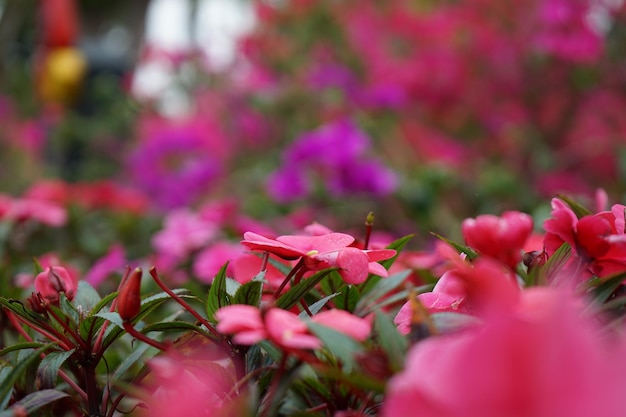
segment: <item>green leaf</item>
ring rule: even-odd
[[[110,303],[117,297],[118,293],[117,291],[114,292],[107,295],[103,298],[96,304],[92,307],[89,314],[91,315],[95,315],[97,313]]]
[[[375,311],[374,330],[377,336],[380,346],[385,352],[394,371],[398,371],[402,369],[404,360],[408,346],[408,339],[398,332],[397,327],[389,316],[379,311]]]
[[[55,389],[43,389],[29,394],[14,404],[7,410],[0,412],[0,417],[12,417],[23,416],[24,412],[29,415],[63,398],[69,397],[69,394]]]
[[[387,246],[386,249],[392,249],[397,251],[396,255],[389,259],[380,262],[380,264],[384,266],[387,270],[394,263],[400,253],[404,248],[409,241],[416,235],[411,234],[406,236],[405,236],[396,240]]]
[[[65,361],[74,353],[75,349],[67,351],[57,351],[49,353],[44,357],[39,365],[38,370],[41,379],[42,387],[54,387],[56,383],[58,372]]]
[[[538,268],[535,268],[537,272],[532,271],[529,280],[532,284],[544,285],[557,274],[563,270],[563,268],[571,255],[571,248],[569,244],[563,243],[548,259],[545,264]]]
[[[568,197],[564,195],[558,194],[557,193],[557,197],[564,202],[569,206],[579,219],[585,216],[593,214],[591,211],[579,203]]]
[[[355,362],[354,358],[357,353],[363,352],[363,346],[354,339],[334,329],[309,321],[307,324],[311,332],[317,336],[328,350],[343,364],[343,369],[347,374],[354,368]]]
[[[371,287],[366,293],[362,293],[361,297],[356,305],[355,312],[356,315],[363,316],[375,310],[376,310],[378,302],[403,283],[409,276],[411,272],[410,270],[405,270],[394,274],[386,278],[383,278],[377,282],[375,286]]]
[[[345,285],[337,295],[333,302],[336,308],[350,312],[354,311],[356,307],[360,297],[358,289],[353,285]]]
[[[168,331],[185,332],[189,331],[198,332],[203,332],[200,328],[192,323],[181,321],[171,321],[167,322],[161,322],[152,324],[145,327],[141,330],[142,333],[146,333],[156,331]]]
[[[445,242],[451,246],[461,254],[466,254],[469,260],[473,260],[478,257],[478,253],[474,250],[468,246],[457,243],[442,236],[436,233],[431,232],[432,235]]]
[[[259,306],[261,298],[263,283],[262,281],[257,281],[253,280],[246,283],[239,287],[233,298],[232,303],[235,304],[242,304],[254,306]]]
[[[210,287],[206,304],[206,313],[209,321],[215,323],[216,321],[215,316],[215,312],[221,308],[231,304],[231,296],[227,293],[226,272],[228,264],[227,262],[220,270],[214,279]]]
[[[80,281],[78,285],[77,291],[73,301],[74,306],[78,309],[78,305],[82,307],[82,311],[91,311],[101,300],[101,298],[97,292],[90,284],[85,281]]]
[[[317,301],[308,307],[309,311],[314,315],[318,313],[327,303],[330,300],[337,296],[339,294],[331,294]],[[305,318],[309,317],[307,311],[303,311],[299,314],[300,318]]]
[[[6,308],[15,314],[31,323],[36,327],[41,327],[45,328],[48,324],[44,317],[25,307],[21,301],[0,297],[0,305]]]
[[[102,312],[104,313],[99,313],[94,316],[99,317],[109,321],[117,326],[121,329],[123,329],[123,321],[117,312]]]
[[[13,389],[15,383],[31,364],[40,359],[40,355],[48,349],[55,345],[53,344],[47,344],[35,350],[26,356],[26,358],[21,360],[15,365],[4,379],[2,384],[0,386],[0,409],[4,409],[9,402]]]
[[[276,300],[276,307],[288,310],[295,305],[312,289],[325,277],[332,272],[337,270],[335,267],[330,269],[322,270],[291,287],[289,290]]]
[[[9,346],[1,350],[0,351],[0,357],[11,352],[26,349],[31,349],[38,348],[44,346],[44,344],[43,343],[31,342],[27,342],[23,343],[20,343]]]
[[[607,278],[602,280],[593,290],[593,302],[598,305],[605,303],[611,296],[622,284],[626,278],[626,272],[622,272],[613,275]]]

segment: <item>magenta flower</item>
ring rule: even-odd
[[[334,196],[362,193],[383,196],[392,193],[396,186],[396,178],[394,173],[368,154],[370,147],[370,139],[351,122],[347,120],[341,120],[300,136],[285,152],[281,166],[270,177],[268,184],[269,194],[278,201],[287,202],[307,197],[314,191],[316,180],[319,179],[328,191]]]
[[[625,387],[623,375],[626,365],[624,340],[610,340],[601,333],[597,322],[581,316],[582,303],[561,290],[544,287],[527,290],[520,303],[514,303],[515,308],[485,318],[483,324],[471,327],[462,332],[429,338],[415,345],[408,354],[405,370],[390,379],[382,412],[382,417],[418,415],[422,417],[559,417],[615,416],[626,415],[626,406],[622,400]]]
[[[267,338],[267,334],[260,310],[256,307],[248,305],[236,304],[220,308],[214,315],[218,321],[217,330],[224,334],[233,334],[233,342],[243,345],[251,345]]]
[[[481,254],[497,259],[514,270],[521,260],[523,247],[531,234],[533,226],[533,221],[530,215],[516,211],[507,211],[500,217],[488,214],[482,215],[475,218],[465,219],[462,224],[462,230],[466,243]]]
[[[332,233],[316,236],[295,236],[291,235],[279,236],[274,240],[252,232],[244,233],[244,239],[241,243],[253,250],[267,251],[287,260],[302,258],[305,266],[308,270],[315,271],[333,267],[340,268],[339,272],[347,283],[356,284],[363,282],[367,278],[368,272],[387,277],[387,271],[377,262],[394,256],[396,252],[392,250],[377,250],[365,251],[349,246],[356,240],[352,236],[341,233]]]

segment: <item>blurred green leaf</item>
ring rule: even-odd
[[[15,383],[31,364],[39,360],[41,354],[53,346],[55,344],[47,344],[29,353],[25,359],[19,360],[17,364],[10,370],[0,385],[0,409],[5,409],[10,399]]]
[[[381,261],[380,264],[384,266],[387,270],[393,264],[399,255],[410,240],[416,235],[411,234],[406,236],[405,236],[396,240],[387,246],[386,248],[396,250],[396,255],[389,259]]]
[[[232,304],[242,304],[254,306],[259,306],[261,298],[263,283],[262,281],[255,281],[253,280],[241,285],[233,297]]]
[[[460,254],[465,254],[469,260],[473,260],[478,257],[478,253],[474,250],[468,246],[460,244],[444,237],[436,233],[431,232],[432,235],[445,242],[451,246]]]
[[[354,311],[356,315],[363,316],[377,309],[376,307],[379,300],[388,295],[395,289],[401,285],[409,276],[411,272],[410,270],[404,270],[385,278],[380,279],[375,286],[370,288],[366,293],[362,293],[361,297],[358,302]]]
[[[374,327],[374,331],[377,337],[378,342],[387,355],[393,370],[397,371],[401,370],[404,364],[404,360],[408,346],[408,339],[399,333],[396,326],[388,315],[379,311],[375,311]]]
[[[28,415],[33,415],[33,413],[63,398],[69,397],[69,394],[55,389],[43,389],[29,394],[15,403],[7,410],[0,412],[0,417],[20,417],[24,416],[24,412]]]
[[[308,322],[307,324],[311,332],[320,338],[325,347],[341,362],[344,372],[348,373],[355,368],[355,355],[364,351],[364,349],[362,345],[354,339],[334,329],[312,322]]]
[[[569,206],[579,219],[585,216],[593,214],[590,210],[574,200],[564,195],[558,194],[556,197],[566,203]]]

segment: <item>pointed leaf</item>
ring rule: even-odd
[[[26,358],[21,360],[15,365],[4,379],[2,385],[0,385],[0,409],[4,409],[9,402],[13,389],[15,383],[31,364],[40,359],[40,354],[44,352],[55,344],[48,344],[33,351],[26,356]]]
[[[43,343],[31,342],[26,342],[24,343],[20,343],[13,345],[7,347],[1,350],[0,351],[0,357],[11,352],[26,349],[31,349],[38,348],[44,346],[44,344]]]
[[[289,309],[299,302],[307,294],[326,276],[332,272],[338,270],[335,268],[318,271],[316,274],[303,280],[289,289],[289,290],[276,300],[276,307],[284,309]]]
[[[402,369],[404,360],[408,346],[408,340],[398,332],[397,327],[389,316],[379,311],[375,311],[374,330],[378,337],[378,341],[382,349],[385,351],[394,371],[398,371]]]
[[[392,275],[387,278],[383,278],[373,287],[366,293],[362,294],[355,308],[355,314],[362,316],[366,315],[366,314],[375,310],[377,302],[382,298],[386,296],[404,282],[409,276],[411,272],[410,270],[404,270]]]
[[[54,387],[56,383],[58,372],[65,361],[74,353],[75,349],[67,351],[57,351],[49,353],[44,357],[39,365],[38,369],[43,387]]]
[[[69,394],[55,389],[43,389],[29,394],[14,404],[7,410],[0,412],[0,417],[14,417],[26,415],[33,415],[33,413],[63,398],[69,397]]]
[[[470,247],[465,245],[460,244],[446,238],[436,233],[431,232],[432,235],[445,242],[454,248],[458,253],[462,254],[466,254],[469,260],[473,260],[478,257],[478,253]]]
[[[83,311],[91,311],[101,300],[101,298],[97,292],[90,284],[85,281],[80,281],[78,285],[77,291],[73,301],[75,307],[81,306]]]
[[[214,317],[215,312],[221,308],[231,304],[231,298],[227,292],[226,271],[228,264],[227,262],[220,270],[214,279],[210,287],[206,304],[206,312],[208,320],[214,323],[216,322],[215,315]]]
[[[262,281],[257,281],[253,280],[241,285],[235,294],[232,303],[235,304],[242,304],[254,306],[259,306],[261,298],[263,283]]]
[[[396,240],[387,246],[386,249],[391,249],[396,250],[396,255],[389,259],[380,262],[380,264],[384,266],[386,270],[394,263],[400,253],[404,248],[409,241],[416,235],[411,234],[406,236],[405,236]]]
[[[579,203],[568,197],[564,195],[558,194],[557,197],[568,205],[576,215],[579,219],[585,216],[593,214],[591,211]]]

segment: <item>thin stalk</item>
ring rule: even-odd
[[[287,284],[294,276],[294,275],[302,269],[303,269],[304,263],[304,258],[300,258],[300,259],[285,278],[281,284],[278,288],[274,293],[273,298],[276,299],[280,296],[280,294]]]

